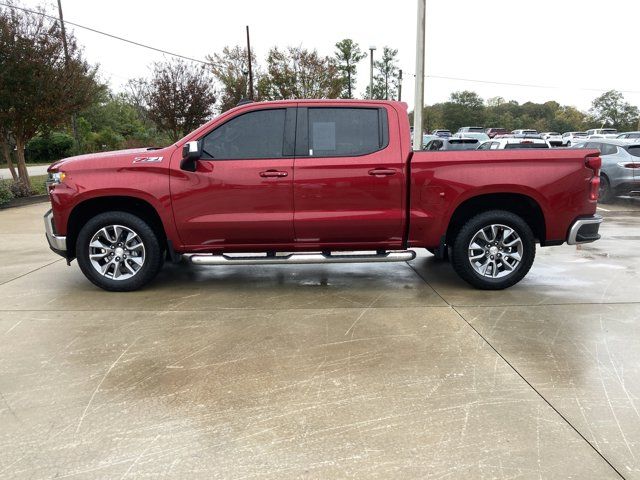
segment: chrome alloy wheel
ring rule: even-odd
[[[130,228],[119,225],[109,225],[98,230],[93,236],[89,245],[89,257],[91,264],[96,271],[103,276],[118,281],[128,279],[136,275],[144,265],[145,259],[145,247],[139,235]]]
[[[523,253],[523,244],[521,239],[514,229],[502,224],[494,224],[481,228],[471,239],[468,249],[468,256],[470,264],[479,275],[491,278],[501,278],[507,276],[513,272],[521,262]]]

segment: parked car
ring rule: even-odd
[[[597,150],[553,150],[530,152],[412,151],[406,103],[369,100],[288,100],[245,104],[229,110],[164,149],[143,148],[78,156],[57,161],[49,169],[48,189],[53,209],[44,214],[46,237],[52,249],[70,262],[75,258],[86,277],[97,286],[110,291],[133,291],[152,281],[166,260],[213,266],[407,261],[415,258],[414,248],[427,248],[443,258],[450,249],[450,263],[463,280],[481,289],[503,289],[523,279],[533,263],[537,243],[543,246],[597,241],[601,217],[596,215],[600,162]],[[448,144],[478,142],[474,139],[437,139]]]
[[[597,129],[591,129],[586,131],[587,138],[616,138],[618,134],[617,130],[612,128],[601,128]]]
[[[542,138],[548,142],[550,146],[554,147],[561,146],[562,146],[563,140],[561,134],[556,132],[544,132],[540,134]]]
[[[638,131],[635,131],[631,132],[627,132],[621,133],[617,135],[616,139],[626,140],[633,141],[640,139],[640,132]]]
[[[587,139],[587,132],[565,132],[562,136],[562,145],[568,147],[575,145],[584,141]]]
[[[435,135],[425,134],[423,136],[422,143],[423,147],[432,140],[438,139],[441,138]]]
[[[489,137],[486,133],[482,132],[466,132],[464,133],[457,133],[452,137],[459,138],[474,138],[481,142],[485,141],[489,139]]]
[[[456,133],[476,132],[478,132],[483,133],[485,129],[483,128],[485,127],[478,127],[469,126],[465,127],[460,127]]]
[[[479,143],[480,143],[478,139],[472,138],[461,138],[454,136],[449,138],[440,138],[432,140],[423,146],[423,150],[432,151],[459,150],[475,150]]]
[[[527,136],[510,136],[512,137],[496,138],[481,143],[477,148],[479,150],[489,150],[512,149],[528,149],[551,148],[547,141],[541,138],[531,138]]]
[[[593,139],[578,145],[579,148],[592,149],[599,149],[602,161],[599,197],[600,203],[607,203],[617,196],[634,194],[640,196],[640,142],[634,143],[618,139]]]
[[[497,135],[501,135],[510,133],[507,129],[503,128],[489,128],[484,132],[490,137],[488,138],[493,138]]]
[[[539,135],[539,134],[536,130],[530,129],[516,129],[518,130],[513,130],[511,133],[515,135]]]
[[[440,137],[444,137],[446,138],[451,136],[452,134],[450,130],[442,129],[437,129],[432,131],[432,135],[434,135]]]

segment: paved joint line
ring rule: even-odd
[[[13,278],[1,283],[0,282],[0,286],[1,286],[14,281],[30,274],[47,267],[55,263],[62,261],[64,259],[56,259],[51,262],[36,268],[30,271]]]
[[[518,369],[505,358],[479,331],[457,310],[455,306],[451,307],[456,313],[481,339],[507,364],[532,390],[561,418],[585,441],[598,456],[607,463],[618,476],[624,480],[626,479],[617,468],[594,446],[562,413],[538,390],[520,373]]]

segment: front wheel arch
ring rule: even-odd
[[[76,257],[76,243],[77,237],[81,229],[91,218],[102,213],[114,211],[127,212],[147,222],[156,234],[163,248],[166,249],[167,245],[167,237],[163,223],[157,211],[151,204],[144,200],[137,197],[125,196],[103,196],[89,199],[83,201],[74,207],[69,217],[67,224],[67,259],[71,260]]]

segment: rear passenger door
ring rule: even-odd
[[[388,128],[392,120],[397,126],[397,116],[394,109],[375,106],[311,106],[298,109],[294,173],[294,227],[297,244],[354,248],[371,246],[400,247],[403,235],[403,200],[405,179],[398,128]]]

